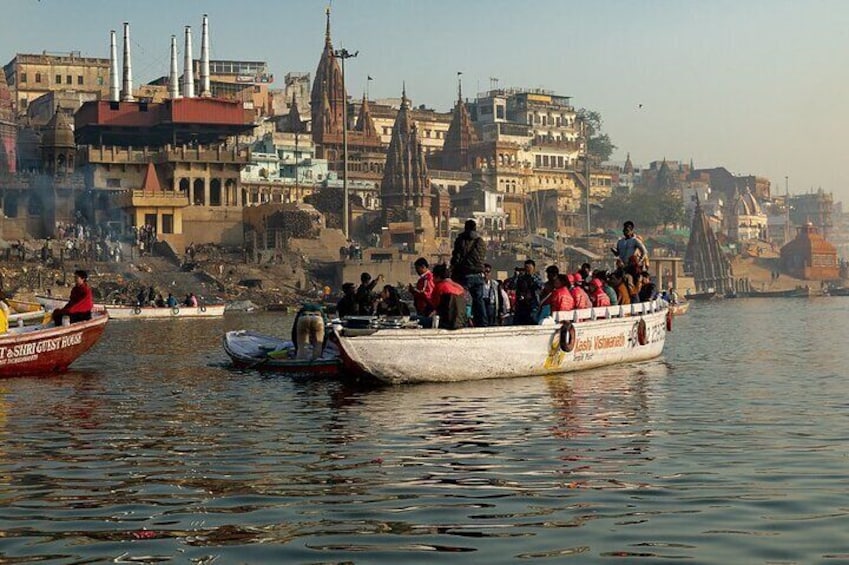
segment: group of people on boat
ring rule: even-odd
[[[420,326],[450,329],[504,325],[534,325],[549,317],[558,318],[563,312],[649,301],[659,297],[658,291],[648,272],[648,251],[643,241],[635,234],[633,221],[626,221],[623,226],[623,235],[611,249],[615,259],[615,270],[593,269],[591,263],[584,263],[575,272],[563,273],[557,265],[548,265],[540,274],[534,260],[530,259],[515,268],[512,276],[503,281],[496,280],[491,264],[486,261],[487,246],[479,234],[475,220],[466,220],[463,232],[455,238],[450,263],[431,266],[426,258],[420,257],[413,263],[418,280],[407,287]],[[358,286],[347,281],[342,287],[343,294],[337,305],[337,316],[342,319],[354,316],[410,316],[411,310],[401,298],[398,287],[384,283],[383,275],[372,276],[363,272]],[[293,330],[293,338],[301,358],[308,355],[306,345],[323,342],[326,317],[319,307],[305,306],[299,314]],[[312,356],[320,355],[320,349],[312,347]]]
[[[163,297],[162,293],[156,293],[154,286],[149,286],[146,290],[143,286],[139,291],[136,298],[136,306],[143,307],[175,308],[180,306],[193,307],[199,307],[198,299],[194,293],[188,293],[181,303],[170,291],[167,297]]]

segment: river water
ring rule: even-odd
[[[62,377],[0,381],[0,562],[95,563],[424,563],[591,562],[786,563],[849,562],[849,389],[846,351],[849,298],[823,299],[754,299],[695,303],[687,315],[677,318],[661,360],[558,377],[363,389],[332,381],[306,381],[229,368],[219,340],[225,330],[245,327],[284,335],[292,318],[273,314],[228,314],[223,321],[111,322],[102,341]]]

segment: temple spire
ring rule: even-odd
[[[329,45],[331,44],[330,21],[330,16],[331,10],[329,5],[326,9],[326,32],[325,36],[326,44]]]

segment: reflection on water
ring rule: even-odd
[[[7,561],[102,562],[422,562],[596,561],[616,556],[630,561],[757,562],[808,562],[848,558],[842,540],[849,504],[845,490],[845,412],[848,402],[841,350],[849,302],[742,300],[695,305],[678,320],[662,360],[562,376],[433,385],[361,388],[336,381],[309,381],[229,368],[219,342],[224,330],[244,327],[285,335],[292,318],[274,315],[228,315],[223,321],[111,323],[103,340],[66,375],[52,379],[8,379],[0,388],[0,551]]]

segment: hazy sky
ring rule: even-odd
[[[773,190],[784,191],[784,176],[789,177],[791,193],[821,188],[849,200],[849,170],[843,160],[847,150],[845,129],[849,126],[849,3],[845,0],[651,0],[336,0],[333,4],[332,34],[335,46],[360,51],[347,65],[349,94],[361,96],[367,74],[372,76],[371,98],[398,96],[404,79],[410,99],[442,111],[449,110],[456,96],[456,72],[462,70],[466,97],[489,88],[493,76],[500,86],[540,87],[573,97],[575,106],[598,110],[617,149],[613,159],[624,160],[627,151],[637,165],[660,159],[692,161],[698,167],[724,166],[734,173],[764,175],[773,181]],[[108,57],[109,29],[120,31],[123,20],[131,23],[135,82],[147,81],[168,73],[170,36],[176,34],[181,50],[183,25],[193,25],[195,58],[199,56],[201,14],[210,14],[211,58],[266,60],[280,87],[287,71],[315,71],[324,40],[324,1],[316,0],[170,0],[3,0],[4,15],[0,29],[0,57],[4,65],[18,52],[78,50],[89,56]]]

